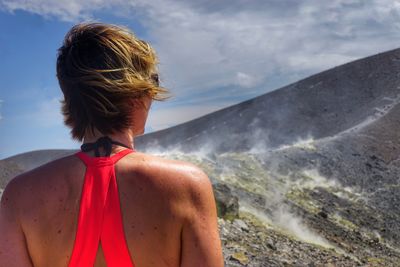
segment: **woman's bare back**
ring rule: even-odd
[[[115,170],[119,193],[125,235],[130,254],[135,265],[140,267],[155,266],[222,266],[221,250],[217,227],[215,205],[209,179],[199,168],[189,163],[169,160],[137,152],[125,156],[115,164]],[[15,199],[22,230],[25,236],[27,249],[33,266],[67,266],[73,249],[78,219],[80,199],[86,166],[77,156],[71,155],[52,162],[15,178],[5,196]],[[107,266],[100,246],[94,266]]]

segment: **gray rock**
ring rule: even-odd
[[[235,219],[233,222],[233,224],[240,228],[242,230],[248,232],[249,230],[248,226],[247,225],[243,220],[239,219]]]
[[[231,220],[238,217],[239,211],[239,206],[238,199],[236,196],[232,195],[232,193],[230,189],[227,185],[219,183],[213,185],[214,193],[214,194],[216,200],[218,215],[220,217]]]

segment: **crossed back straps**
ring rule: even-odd
[[[126,147],[128,147],[120,143],[113,141],[108,137],[102,137],[94,143],[82,144],[81,149],[83,150],[74,154],[86,164],[86,169],[80,202],[80,208],[78,218],[78,224],[71,258],[68,267],[93,267],[100,242],[102,247],[108,267],[135,267],[130,255],[124,232],[120,203],[114,166],[123,156],[136,151],[130,147],[110,156],[112,144],[117,144]],[[99,154],[98,147],[103,146],[106,151],[106,157],[98,157]],[[94,149],[97,157],[91,157],[82,152]]]

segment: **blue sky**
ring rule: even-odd
[[[263,1],[223,0],[219,1],[205,0],[140,0],[134,1],[112,0],[61,0],[57,1],[43,0],[0,0],[0,159],[19,153],[37,149],[60,148],[79,148],[79,144],[70,138],[68,128],[63,126],[59,101],[62,97],[55,74],[56,51],[69,28],[76,23],[89,20],[124,25],[133,30],[139,37],[148,41],[155,47],[159,57],[161,82],[170,90],[174,97],[166,102],[154,102],[150,113],[146,133],[169,127],[265,93],[326,69],[363,57],[399,47],[400,19],[400,1],[386,0],[334,0],[330,1],[310,0],[277,0]]]

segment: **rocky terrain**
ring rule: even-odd
[[[394,236],[397,232],[390,224],[398,223],[398,217],[386,219],[388,213],[370,204],[368,196],[351,187],[342,186],[338,180],[329,180],[315,169],[306,169],[291,173],[281,173],[273,168],[268,169],[265,162],[261,161],[256,154],[231,152],[205,159],[195,154],[190,156],[186,153],[178,154],[168,154],[168,157],[192,162],[202,167],[214,181],[215,194],[219,203],[221,234],[227,266],[399,266],[400,258],[400,250],[398,250],[398,239]]]
[[[226,266],[400,266],[400,99],[400,50],[393,50],[334,68],[269,93],[174,127],[142,136],[135,140],[136,149],[164,157],[192,162],[202,168],[212,180],[219,213],[219,224]],[[0,160],[0,187],[15,175],[51,160],[75,152],[70,150],[54,150],[50,151],[34,151]]]

